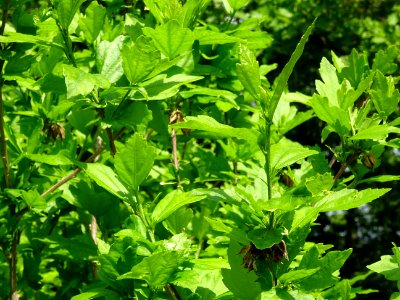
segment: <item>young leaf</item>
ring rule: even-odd
[[[118,151],[115,157],[115,167],[120,179],[130,188],[134,191],[136,191],[141,183],[145,180],[153,165],[156,154],[155,148],[147,144],[147,142],[140,134],[135,133],[128,141],[121,151]]]
[[[152,216],[152,220],[154,225],[162,221],[183,206],[192,203],[197,202],[207,197],[206,195],[196,192],[196,189],[189,192],[183,192],[179,190],[174,190],[165,196],[156,206],[153,211]]]
[[[127,199],[129,193],[125,186],[121,182],[118,178],[114,171],[109,167],[105,165],[97,163],[84,164],[85,173],[100,186],[112,194],[123,200]]]
[[[72,297],[71,300],[88,300],[98,298],[105,298],[111,300],[116,300],[120,299],[120,298],[119,294],[111,290],[110,290],[103,288],[93,288],[95,289],[91,289],[88,291]]]
[[[134,42],[130,41],[125,43],[122,47],[121,53],[122,59],[122,65],[126,76],[131,84],[136,84],[142,81],[150,74],[161,59],[161,55],[159,51],[153,47],[148,38],[141,36]]]
[[[368,265],[367,268],[373,271],[381,274],[385,276],[386,279],[391,280],[397,281],[400,280],[400,267],[395,258],[393,255],[383,255],[385,256],[381,256],[381,260],[372,264]]]
[[[302,54],[306,43],[312,31],[316,21],[316,18],[310,26],[309,26],[297,45],[295,50],[292,54],[288,62],[283,69],[277,80],[275,88],[272,96],[270,100],[269,111],[269,117],[272,121],[277,105],[285,88],[289,78],[293,70],[295,65]]]
[[[238,77],[244,87],[251,95],[255,100],[260,101],[261,99],[260,88],[261,90],[261,82],[258,62],[255,57],[254,53],[245,46],[242,43],[239,47],[239,54],[240,64],[237,64],[236,66]]]
[[[143,31],[146,35],[152,38],[156,47],[167,57],[171,60],[178,56],[182,53],[191,50],[194,39],[192,31],[186,28],[182,28],[182,26],[175,20],[170,20],[165,24],[158,27],[154,29],[147,27],[144,28]]]
[[[326,58],[323,58],[320,67],[319,72],[323,81],[317,80],[316,83],[316,88],[318,92],[322,97],[326,97],[328,100],[329,106],[335,107],[339,107],[338,95],[337,94],[340,87],[335,67],[331,64],[329,62]]]
[[[350,83],[353,88],[356,89],[361,81],[364,74],[364,72],[366,68],[366,64],[368,63],[364,54],[358,54],[358,52],[354,49],[353,49],[349,57],[349,66],[344,67],[341,72],[340,75],[347,79]],[[329,81],[324,82],[330,85],[333,82]],[[329,80],[328,77],[327,80]],[[330,78],[333,79],[335,78]]]

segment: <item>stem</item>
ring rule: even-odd
[[[3,94],[3,69],[5,62],[4,60],[0,60],[0,132],[1,152],[2,160],[5,176],[5,188],[11,188],[12,186],[10,175],[10,167],[8,158],[7,147],[7,139],[5,135],[4,125]],[[8,258],[10,278],[10,299],[15,300],[19,300],[19,295],[17,289],[17,248],[19,241],[21,232],[17,229],[13,234],[12,238],[11,247],[11,252],[7,256]],[[5,0],[3,3],[2,13],[3,12],[2,18],[2,22],[0,28],[0,35],[3,35],[8,18],[9,12],[10,0]],[[15,216],[15,207],[12,203],[9,207],[10,216],[13,217]],[[3,50],[3,45],[1,45],[0,50]]]
[[[267,179],[267,186],[268,190],[267,195],[267,200],[270,200],[272,197],[272,187],[271,168],[270,155],[271,147],[271,123],[270,119],[266,116],[265,117],[266,138],[264,151],[265,159],[265,164],[264,168],[266,173]],[[274,223],[274,212],[269,212],[269,222],[271,227],[273,227]]]

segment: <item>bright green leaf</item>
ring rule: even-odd
[[[124,72],[122,66],[122,59],[120,53],[122,46],[124,36],[118,36],[114,41],[110,42],[105,40],[100,42],[96,49],[97,53],[96,58],[97,67],[100,74],[107,78],[111,82],[109,83],[114,83],[120,79]]]
[[[76,13],[81,5],[84,1],[85,0],[60,0],[56,1],[52,1],[56,3],[56,9],[58,17],[58,20],[62,28],[67,32],[68,28],[72,21]]]
[[[165,24],[160,26],[155,29],[146,26],[143,30],[144,33],[152,38],[156,47],[167,57],[171,60],[178,56],[182,53],[188,51],[192,49],[192,45],[194,41],[194,37],[192,31],[186,28],[184,28],[175,20],[170,20]]]
[[[239,54],[240,64],[237,64],[236,67],[239,79],[244,87],[251,95],[255,100],[260,101],[261,99],[260,91],[261,87],[261,82],[259,69],[259,65],[253,52],[244,45],[242,43],[239,47]]]
[[[122,47],[121,53],[122,57],[122,65],[126,76],[131,84],[136,84],[144,80],[153,70],[160,60],[161,58],[160,52],[153,47],[148,38],[141,36],[134,42],[130,41],[125,43]]]
[[[85,164],[84,168],[86,174],[100,186],[112,194],[125,201],[128,197],[129,193],[125,186],[121,182],[118,178],[115,172],[109,167],[105,165],[98,163],[92,163],[88,164]]]
[[[115,155],[115,167],[120,179],[129,187],[133,190],[137,190],[140,184],[145,180],[153,165],[156,154],[155,148],[147,144],[147,142],[140,134],[136,133],[127,141],[125,146]]]
[[[103,27],[106,14],[106,9],[102,6],[97,3],[97,1],[93,1],[86,9],[85,16],[80,18],[79,25],[83,32],[86,40],[90,43],[93,43],[96,39]]]
[[[378,198],[387,193],[391,189],[385,188],[387,189],[368,189],[359,191],[352,189],[345,189],[338,191],[333,192],[329,192],[327,196],[323,198],[315,204],[315,207],[319,209],[319,211],[324,212],[338,210],[346,210],[358,207],[364,204],[372,201]]]
[[[196,192],[196,189],[189,192],[182,192],[179,190],[174,190],[168,194],[162,199],[160,201],[156,206],[153,211],[152,216],[153,224],[157,224],[169,216],[183,206],[192,203],[197,202],[207,197],[206,195]]]

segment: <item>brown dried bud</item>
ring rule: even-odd
[[[378,160],[376,156],[375,155],[371,153],[368,153],[364,155],[362,159],[362,163],[365,164],[363,165],[370,169],[373,169]]]

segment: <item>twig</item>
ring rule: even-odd
[[[82,170],[79,166],[73,172],[66,176],[62,178],[62,179],[47,190],[40,195],[43,197],[51,193],[70,180],[77,176]],[[98,156],[101,152],[105,150],[105,146],[101,146],[84,162],[89,163],[95,161]],[[123,128],[116,133],[114,137],[114,140],[119,138],[126,129],[124,126]]]

